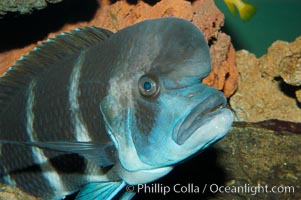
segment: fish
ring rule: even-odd
[[[235,7],[236,7],[239,13],[240,17],[243,21],[247,21],[249,20],[255,15],[256,11],[256,7],[250,4],[246,3],[242,0],[224,0],[225,3],[228,8],[233,16],[237,15],[236,14],[236,10]]]
[[[201,30],[187,20],[173,17],[162,18],[146,20],[125,28],[115,33],[98,27],[83,27],[58,35],[42,44],[16,62],[0,79],[0,167],[2,182],[15,186],[28,193],[43,199],[62,199],[77,192],[76,200],[103,199],[111,199],[117,195],[124,199],[130,199],[136,194],[124,191],[125,186],[150,183],[166,175],[179,163],[202,151],[225,136],[231,127],[233,120],[233,114],[227,106],[227,100],[223,93],[200,82],[211,70],[211,63],[208,45]]]

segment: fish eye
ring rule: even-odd
[[[152,78],[148,76],[145,75],[141,77],[138,82],[139,91],[142,96],[150,97],[156,95],[158,92],[159,88],[155,80]]]

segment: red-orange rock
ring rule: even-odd
[[[203,81],[203,83],[214,87],[218,89],[223,91],[227,97],[231,96],[237,88],[238,80],[238,73],[237,69],[235,65],[235,51],[230,41],[230,37],[223,33],[218,33],[217,38],[215,43],[211,45],[210,51],[212,63],[213,68],[211,72]]]
[[[92,20],[88,22],[81,22],[73,24],[65,24],[60,31],[48,34],[48,38],[52,37],[56,34],[74,29],[77,27],[90,26],[94,26],[106,28],[114,32],[133,24],[147,19],[171,16],[183,18],[193,22],[198,27],[202,30],[207,41],[215,41],[211,46],[210,50],[212,61],[212,71],[208,77],[203,82],[222,91],[229,97],[233,94],[237,87],[237,83],[238,75],[234,60],[234,50],[231,44],[230,37],[219,31],[224,22],[224,16],[216,7],[213,0],[196,0],[191,3],[190,1],[180,0],[162,0],[153,6],[152,6],[140,0],[137,4],[129,4],[124,0],[111,4],[109,0],[98,0],[100,6]],[[15,49],[0,54],[0,73],[2,73],[16,61],[20,57],[35,47],[39,42],[32,44],[21,49]]]
[[[13,65],[13,63],[19,59],[20,59],[20,57],[24,55],[30,51],[36,46],[36,44],[32,44],[30,45],[20,49],[15,49],[11,50],[1,53],[0,54],[0,74],[3,74],[9,67]]]

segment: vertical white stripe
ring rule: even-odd
[[[83,64],[84,58],[84,51],[79,57],[77,62],[73,68],[72,72],[70,76],[70,85],[69,98],[71,114],[71,118],[74,120],[73,123],[75,127],[75,136],[77,140],[83,142],[87,141],[91,141],[86,125],[80,112],[79,105],[78,97],[79,95],[79,85],[81,69]]]
[[[54,192],[58,192],[59,194],[66,191],[66,190],[60,177],[47,158],[41,149],[36,147],[31,147],[34,161],[35,163],[40,164],[43,174],[42,172],[43,177],[47,180],[50,186],[54,191]],[[33,124],[34,122],[35,117],[33,111],[33,107],[35,103],[35,97],[34,90],[36,82],[32,81],[29,86],[28,91],[27,103],[26,108],[27,108],[26,113],[27,124],[26,125],[27,133],[31,142],[37,141],[37,139]]]
[[[79,57],[77,62],[74,67],[70,76],[70,86],[69,97],[71,116],[72,121],[73,119],[73,124],[75,128],[75,137],[77,141],[84,142],[90,141],[92,140],[89,135],[88,130],[81,114],[79,107],[79,99],[78,101],[79,93],[79,85],[81,73],[82,65],[83,67],[84,55],[84,51]],[[87,161],[86,164],[85,173],[84,171],[86,181],[89,182],[94,181],[105,180],[107,179],[106,175],[101,175],[103,174],[99,167],[96,173],[100,175],[99,176],[91,175],[89,169],[90,171],[93,167],[95,170],[95,165],[89,161]]]

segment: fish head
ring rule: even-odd
[[[110,80],[108,94],[101,103],[100,109],[104,117],[107,129],[118,151],[118,158],[123,168],[129,171],[135,171],[160,168],[174,165],[179,162],[204,149],[224,136],[230,128],[233,121],[233,114],[226,106],[226,99],[223,93],[201,83],[202,79],[207,76],[211,69],[211,63],[208,45],[201,31],[191,23],[183,19],[171,18],[148,20],[120,31],[111,37],[114,42],[119,41],[119,37],[123,39],[123,43],[116,54],[116,60],[121,60],[119,64],[111,64],[116,68]]]

